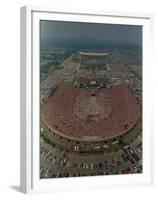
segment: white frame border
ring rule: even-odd
[[[152,124],[151,120],[153,115],[151,105],[147,102],[151,102],[152,92],[152,74],[148,67],[149,66],[152,52],[152,24],[153,16],[150,14],[140,14],[115,12],[97,11],[90,11],[78,10],[73,12],[68,10],[34,7],[22,7],[21,10],[21,158],[21,175],[20,177],[21,191],[25,193],[66,191],[70,190],[103,188],[103,189],[111,187],[127,186],[150,185],[153,181],[153,154],[153,143],[151,135],[152,133]],[[105,176],[70,178],[40,180],[37,176],[39,173],[39,150],[39,125],[38,121],[39,115],[39,90],[39,32],[39,19],[47,20],[76,21],[89,22],[112,23],[140,25],[143,25],[143,46],[146,46],[143,49],[143,107],[146,107],[143,111],[143,128],[145,136],[143,140],[143,165],[144,170],[143,174],[109,176]],[[65,17],[68,16],[69,20]],[[104,20],[102,21],[96,21],[98,20]],[[36,55],[36,59],[33,55]],[[108,18],[107,21],[104,19]]]

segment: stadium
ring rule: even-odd
[[[136,99],[132,94],[130,90],[126,84],[121,85],[113,87],[107,90],[105,89],[95,89],[75,88],[72,86],[65,85],[64,83],[61,83],[53,96],[47,100],[43,107],[42,111],[44,120],[48,127],[55,133],[67,138],[79,140],[94,140],[110,139],[122,135],[130,130],[136,123],[139,117],[140,113],[139,106]]]
[[[94,51],[90,50],[92,51],[81,51],[79,52],[81,63],[84,63],[84,65],[89,65],[87,66],[94,67],[101,66],[106,64],[108,56],[108,53],[104,51],[98,50],[100,51],[92,50]]]
[[[63,81],[60,82],[52,95],[48,98],[45,101],[41,108],[41,120],[45,129],[45,136],[52,140],[56,137],[65,143],[64,149],[70,151],[74,151],[77,143],[78,147],[78,151],[90,151],[94,152],[95,144],[103,144],[108,143],[107,150],[114,143],[118,144],[120,140],[126,140],[131,132],[141,117],[141,112],[138,100],[137,100],[128,84],[124,82],[118,85],[114,85],[109,77],[109,70],[106,68],[107,73],[105,77],[97,77],[95,72],[98,67],[106,66],[107,53],[103,51],[79,51],[80,61],[84,66],[88,66],[91,73],[90,76],[84,77],[80,77],[76,74],[74,84],[67,84]],[[135,137],[134,133],[132,137]],[[105,147],[103,151],[106,151]]]

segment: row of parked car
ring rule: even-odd
[[[142,169],[142,163],[139,157],[136,153],[136,150],[128,146],[126,146],[123,153],[119,159],[114,157],[114,158],[106,160],[95,162],[89,162],[91,163],[85,162],[74,162],[70,161],[65,157],[67,156],[58,156],[54,153],[48,150],[43,147],[41,147],[40,151],[42,157],[52,164],[66,169],[68,169],[64,171],[70,171],[73,167],[79,175],[80,177],[81,173],[79,172],[84,171],[81,169],[85,169],[85,172],[89,175],[94,174],[92,175],[111,174],[119,174],[138,173],[136,172],[141,173]],[[49,170],[47,169],[48,170],[41,169],[41,176],[44,177],[48,177],[48,174]],[[121,167],[128,162],[129,162],[133,165],[131,165],[125,167]],[[73,175],[71,173],[67,173],[66,177],[70,176],[75,176],[75,174]],[[54,174],[54,176],[61,177],[65,176],[60,174],[59,176],[58,176]],[[140,148],[140,145],[138,145],[137,148]],[[81,174],[83,175],[84,173]]]

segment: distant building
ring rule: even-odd
[[[110,72],[109,66],[107,69],[106,65],[108,53],[104,51],[81,51],[79,52],[80,60],[81,64],[86,66],[90,71],[91,69],[91,75],[87,77],[86,76],[84,77],[76,76],[76,78],[75,83],[74,81],[75,86],[80,87],[110,87],[111,77],[109,72]],[[99,68],[102,69],[104,68],[107,72],[105,76],[104,77],[96,76],[95,70]]]
[[[81,63],[84,63],[82,64],[87,65],[91,68],[102,66],[106,65],[107,61],[107,59],[108,53],[104,51],[80,51],[79,53],[81,61]]]

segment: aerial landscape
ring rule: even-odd
[[[42,20],[40,23],[40,176],[41,179],[50,178],[75,177],[85,176],[108,175],[143,173],[142,156],[143,158],[142,139],[143,134],[142,127],[142,30],[141,26],[129,25],[86,23],[76,22],[50,21]]]

